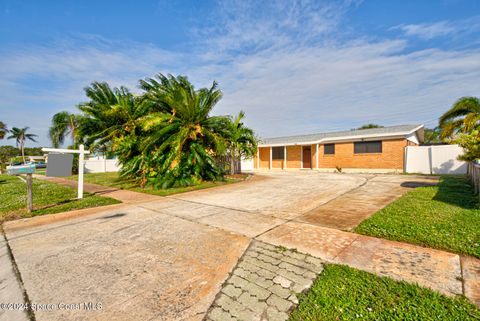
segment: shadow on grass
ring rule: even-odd
[[[438,190],[436,194],[433,198],[433,200],[439,201],[466,209],[479,209],[479,199],[477,195],[475,195],[472,187],[467,177],[465,176],[442,176],[438,185]]]
[[[425,182],[411,181],[408,181],[401,183],[402,188],[403,187],[410,188],[427,187],[436,186],[439,184],[435,182]]]
[[[77,198],[71,198],[73,199],[69,199],[56,202],[57,203],[50,204],[40,207],[35,208],[34,211],[44,210],[47,209],[62,205],[72,203],[78,200]],[[86,197],[88,197],[87,195]]]

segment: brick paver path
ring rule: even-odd
[[[280,247],[276,247],[269,244],[257,241],[253,241],[236,267],[223,286],[221,292],[217,296],[210,310],[207,314],[206,320],[213,321],[224,321],[231,320],[246,321],[263,320],[278,321],[288,319],[289,313],[298,303],[297,295],[307,290],[312,284],[318,273],[323,270],[322,261],[314,257]]]

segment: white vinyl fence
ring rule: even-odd
[[[407,146],[405,152],[405,173],[438,174],[466,174],[468,166],[466,162],[460,161],[456,158],[463,153],[463,149],[457,145],[436,145],[432,146]]]
[[[117,159],[89,159],[85,161],[85,172],[88,173],[113,172],[117,172],[120,170],[120,166]]]
[[[254,171],[254,162],[253,158],[244,158],[242,157],[240,165],[241,172],[249,172]]]

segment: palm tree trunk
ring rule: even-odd
[[[235,174],[235,155],[234,157],[235,153],[233,147],[231,150],[231,157],[230,161],[231,163],[230,174],[233,175]]]
[[[73,149],[76,149],[77,148],[76,137],[77,136],[76,133],[77,128],[76,130],[75,124],[71,123],[71,136],[73,145]]]
[[[25,164],[25,160],[24,149],[24,144],[25,143],[21,142],[20,146],[21,148],[21,152],[24,165]]]

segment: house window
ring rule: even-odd
[[[280,147],[272,147],[272,160],[283,160],[284,158],[284,147],[282,146]]]
[[[355,142],[354,145],[354,152],[355,154],[374,153],[382,153],[382,141],[369,141],[365,142]]]
[[[325,144],[324,147],[324,154],[327,155],[331,155],[335,154],[335,144]]]

